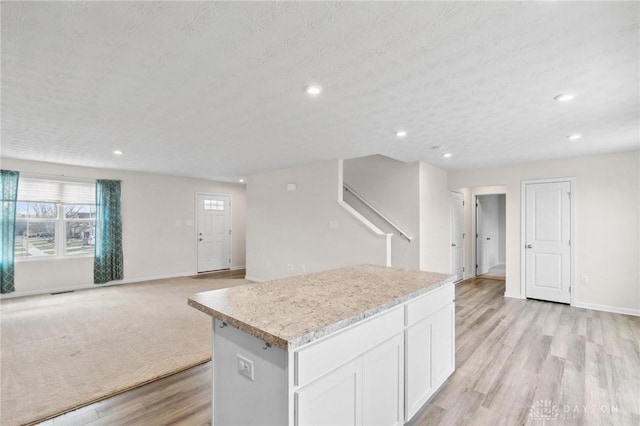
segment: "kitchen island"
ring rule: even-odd
[[[454,370],[454,296],[453,277],[445,274],[414,271],[371,265],[358,265],[329,271],[195,294],[189,300],[189,305],[213,317],[213,425],[293,425],[374,424],[401,425],[412,418]]]

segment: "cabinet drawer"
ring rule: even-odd
[[[405,305],[406,325],[410,326],[423,319],[450,303],[454,301],[455,295],[454,283],[450,283],[431,292],[425,294],[409,302]]]
[[[378,315],[340,331],[308,346],[296,351],[294,355],[295,369],[295,386],[301,386],[333,370],[382,342],[403,331],[404,323],[404,312],[402,306],[398,306],[387,312]]]

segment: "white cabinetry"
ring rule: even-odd
[[[362,376],[361,364],[359,360],[348,363],[329,373],[302,389],[296,392],[295,396],[296,412],[296,425],[316,425],[320,426],[329,425],[347,425],[362,424],[362,392],[361,388]]]
[[[403,310],[401,306],[302,349],[295,354],[297,388],[294,394],[295,425],[401,425],[404,421],[404,363]]]
[[[402,425],[415,415],[454,370],[454,284],[447,284],[434,290],[404,302],[303,345],[288,349],[266,345],[263,340],[219,320],[214,319],[213,369],[214,395],[214,425],[250,425],[255,426],[278,425],[302,426],[307,425],[342,425],[381,426]],[[239,357],[252,362],[252,374],[247,378],[239,367]]]
[[[367,353],[363,357],[363,424],[368,426],[379,425],[402,425],[404,421],[404,344],[402,332]]]
[[[454,370],[455,366],[455,328],[454,286],[450,284],[440,289],[409,302],[406,306],[407,327],[405,334],[406,378],[405,382],[406,392],[406,420],[410,420],[424,404],[439,388]]]

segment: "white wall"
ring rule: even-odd
[[[365,263],[386,265],[386,240],[374,235],[370,229],[340,206],[338,202],[341,189],[340,164],[338,159],[299,166],[251,176],[247,181],[247,277],[256,280],[266,280],[335,268],[348,265]],[[288,183],[295,183],[296,191],[287,191]]]
[[[206,192],[232,195],[232,268],[242,268],[245,264],[245,239],[246,189],[243,185],[163,175],[70,166],[2,158],[2,167],[6,169],[57,176],[64,175],[76,177],[113,179],[122,180],[123,250],[125,259],[124,274],[125,282],[164,277],[196,274],[195,214],[195,192]],[[16,261],[16,294],[65,289],[93,285],[93,257]]]
[[[449,187],[453,189],[493,185],[504,185],[506,189],[506,294],[513,296],[521,296],[521,180],[563,177],[576,177],[576,182],[576,218],[574,243],[576,262],[575,277],[587,276],[589,284],[582,284],[578,278],[574,284],[576,306],[580,306],[640,314],[640,271],[638,266],[640,257],[640,152],[633,152],[581,157],[508,166],[450,172]]]
[[[448,179],[447,171],[422,162],[419,165],[419,181],[420,185],[419,192],[420,220],[420,269],[434,272],[451,273],[451,243],[450,192],[447,185]]]
[[[399,161],[380,155],[370,156],[346,160],[343,161],[344,182],[413,238],[410,242],[389,225],[347,192],[345,196],[345,200],[368,219],[385,232],[393,233],[391,253],[392,266],[418,270],[420,261],[419,180],[419,162],[408,163]]]

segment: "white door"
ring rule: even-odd
[[[452,274],[456,276],[455,281],[459,281],[463,279],[464,275],[464,198],[462,193],[451,192],[451,197],[451,253]]]
[[[207,194],[197,194],[197,259],[198,263],[197,268],[198,272],[210,271],[230,268],[231,263],[230,254],[230,196]]]
[[[525,185],[525,235],[524,239],[525,251],[525,285],[526,297],[570,304],[571,244],[571,182],[567,181],[546,183],[529,183]]]
[[[478,196],[476,200],[476,275],[482,275],[488,273],[491,266],[492,238],[492,206],[491,199],[487,197]]]

